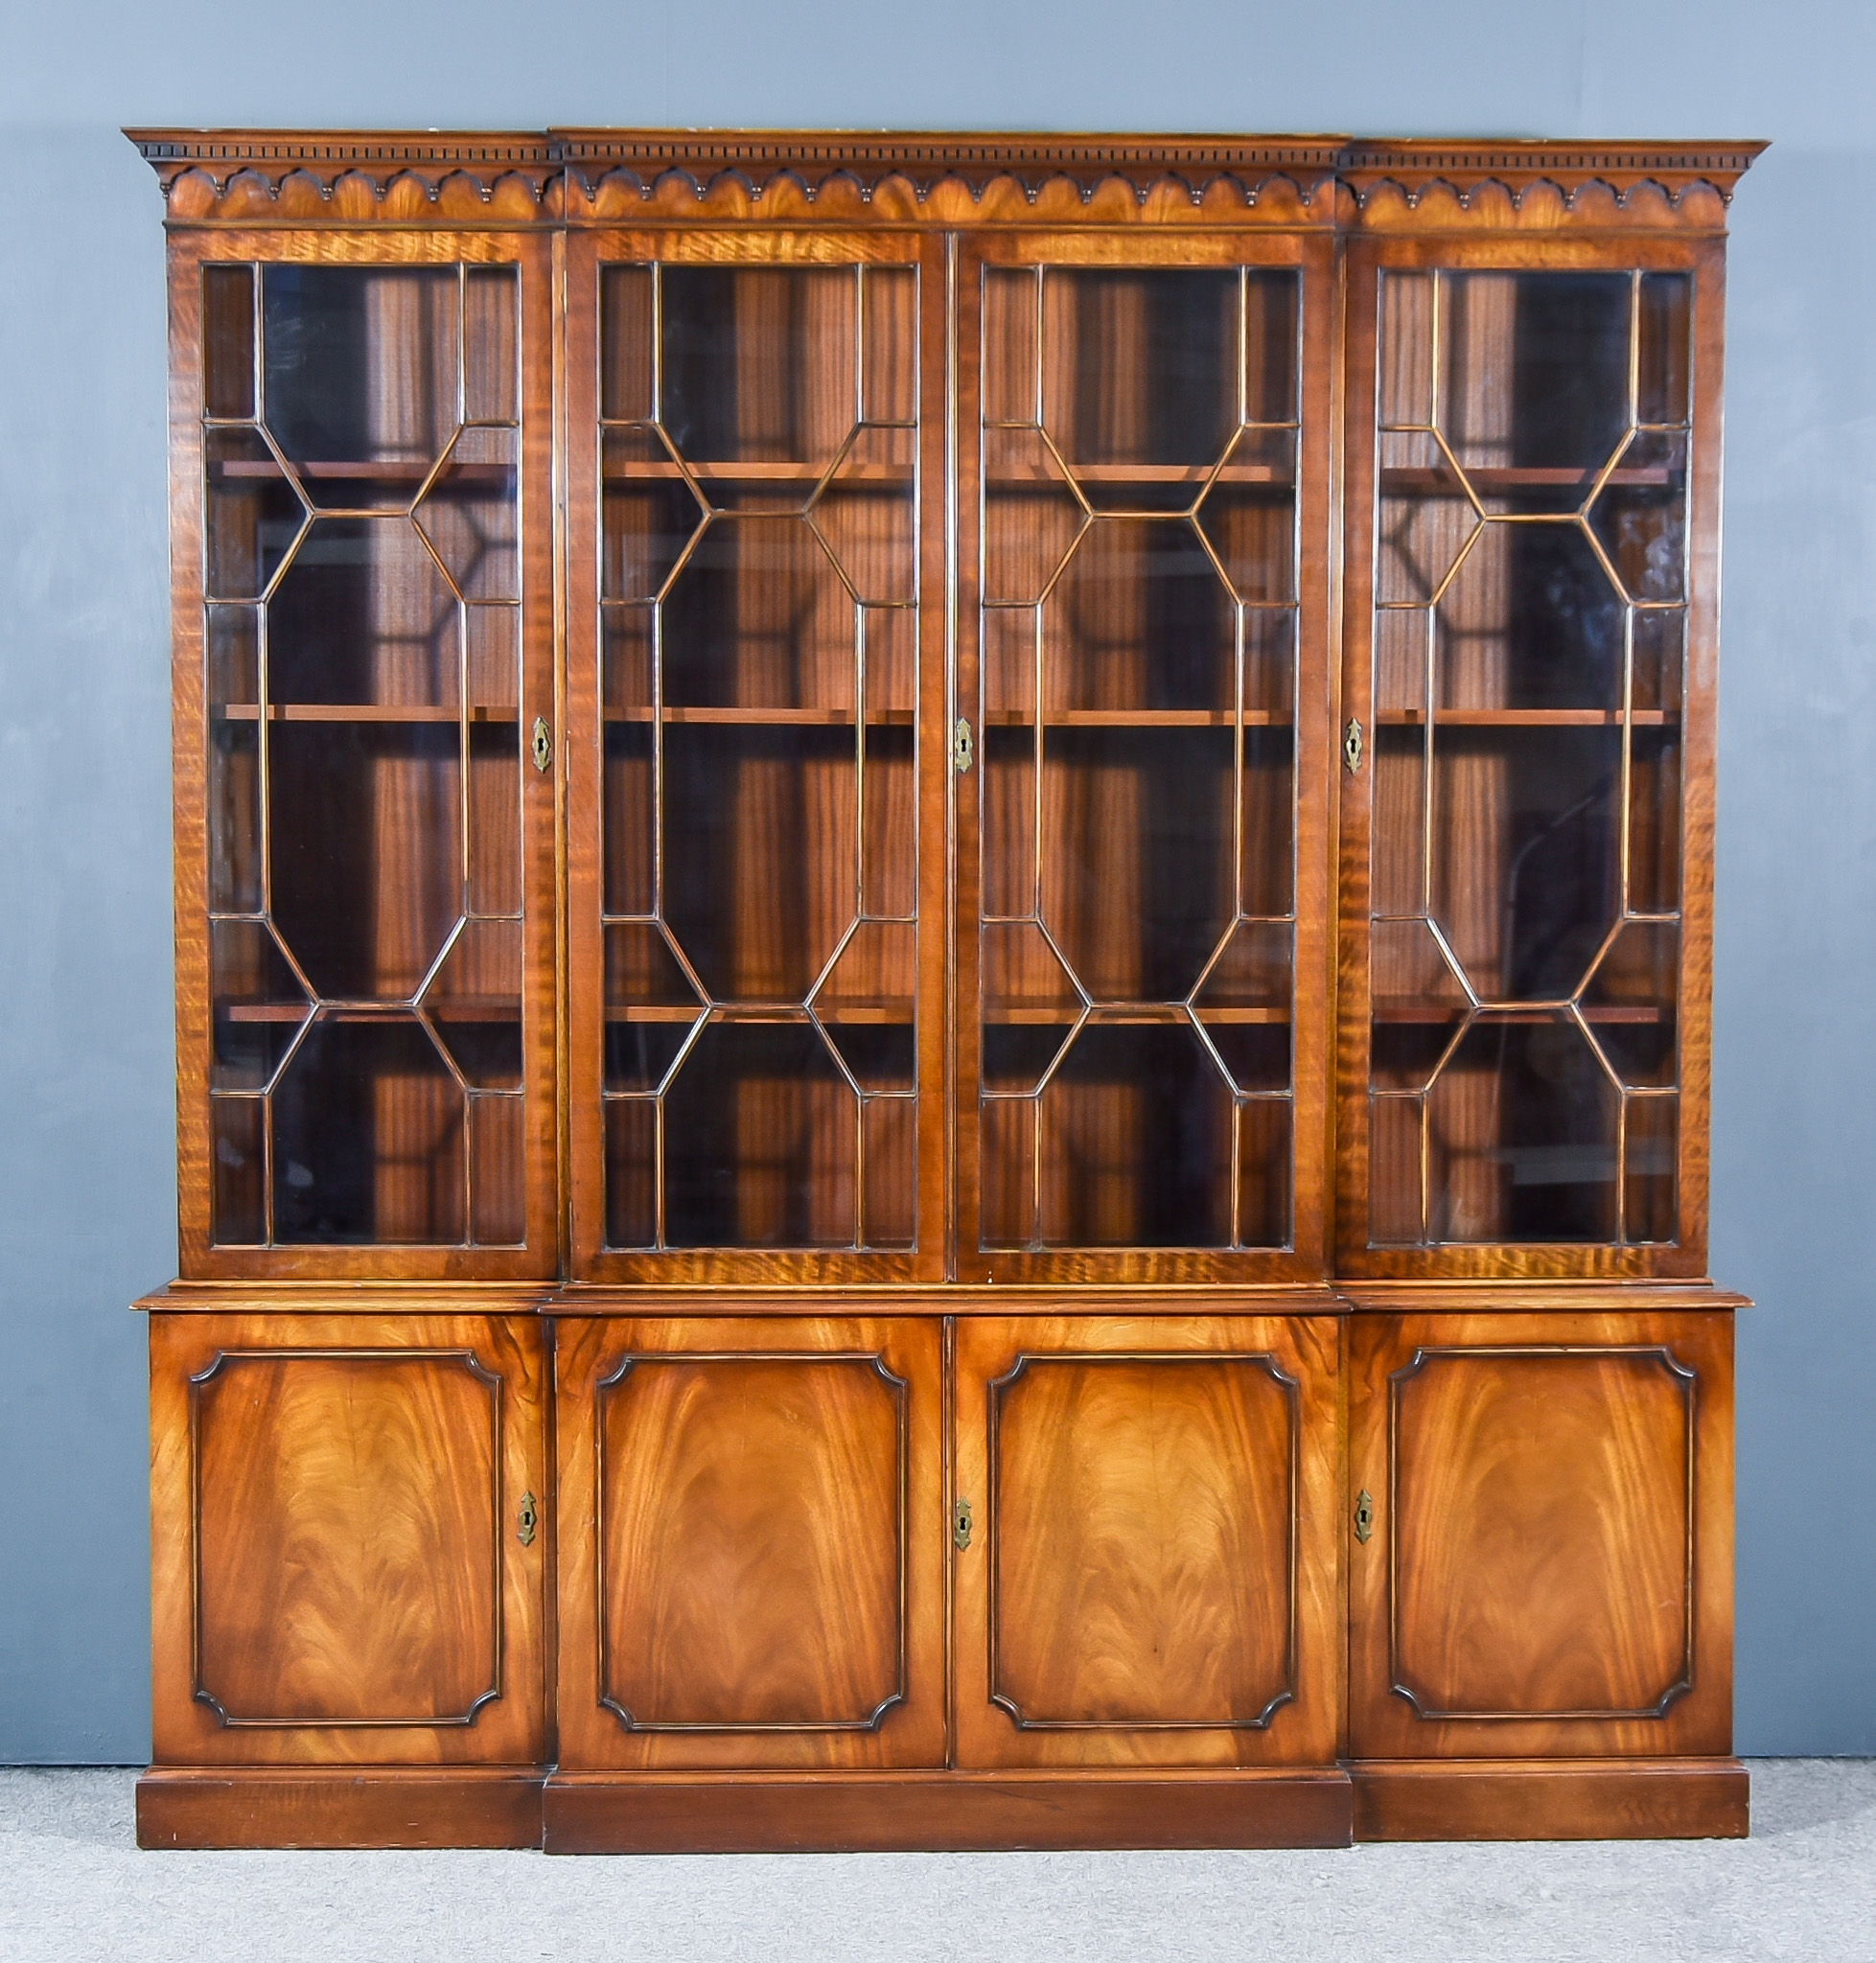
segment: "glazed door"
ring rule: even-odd
[[[544,243],[497,235],[259,235],[180,234],[172,246],[172,301],[180,1178],[184,1275],[551,1276],[559,1263],[554,1159],[554,882],[550,321]]]
[[[959,1276],[977,1281],[1202,1281],[1321,1273],[1326,1029],[1330,365],[1302,352],[1329,331],[1330,245],[1309,236],[1127,239],[1007,235],[964,240],[959,268],[957,666],[953,751],[956,832]]]
[[[545,1756],[544,1587],[548,1559],[543,1325],[534,1317],[156,1314],[151,1318],[155,1760],[164,1765],[536,1765]]]
[[[1338,1584],[1337,1368],[1341,1325],[1336,1318],[1119,1317],[969,1318],[956,1323],[953,1570],[957,1763],[965,1766],[1242,1766],[1332,1762],[1339,1748],[1342,1627]]]
[[[944,1761],[943,1541],[939,1324],[934,1319],[853,1320],[569,1320],[558,1324],[560,1745],[563,1772],[621,1768],[936,1766]]]
[[[1340,1273],[1374,1276],[1702,1274],[1704,1260],[1712,709],[1717,618],[1720,283],[1718,243],[1592,249],[1572,269],[1528,269],[1504,248],[1406,242],[1356,248],[1351,260],[1345,714]]]
[[[1350,1753],[1358,1758],[1723,1755],[1731,1749],[1732,1317],[1726,1312],[1564,1313],[1532,1302],[1526,1313],[1357,1314],[1351,1321]]]
[[[943,604],[942,273],[933,242],[883,234],[712,234],[691,230],[575,236],[569,242],[569,600],[572,1212],[577,1274],[604,1280],[892,1280],[941,1276],[944,1251],[943,1084]]]

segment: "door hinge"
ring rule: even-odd
[[[957,722],[954,732],[954,763],[959,774],[968,773],[972,766],[974,751],[972,730],[968,720],[961,717]]]
[[[521,1545],[530,1546],[536,1537],[538,1519],[536,1497],[530,1490],[521,1495],[518,1518],[517,1536]]]
[[[1354,1512],[1354,1532],[1358,1542],[1366,1544],[1372,1536],[1374,1521],[1374,1503],[1370,1493],[1364,1489],[1356,1496]]]
[[[1345,766],[1351,774],[1359,774],[1364,752],[1364,739],[1362,726],[1358,719],[1351,718],[1345,730],[1342,748]]]
[[[960,1498],[954,1503],[952,1532],[954,1545],[960,1552],[970,1547],[972,1536],[972,1506],[968,1498]]]

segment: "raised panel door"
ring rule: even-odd
[[[528,1318],[157,1314],[151,1318],[156,1761],[172,1764],[536,1764],[544,1752],[544,1355],[540,1324]]]
[[[1336,1380],[1340,1325],[1334,1318],[1165,1317],[961,1318],[957,1326],[953,1570],[958,1761],[968,1766],[1216,1766],[1320,1763],[1335,1757],[1339,1723]]]
[[[684,1319],[579,1319],[559,1323],[560,1730],[563,1769],[932,1765],[944,1761],[943,1571],[939,1325],[937,1320]]]
[[[1730,1749],[1731,1320],[1729,1313],[1565,1314],[1533,1305],[1527,1314],[1357,1314],[1351,1328],[1350,1747],[1356,1758],[1722,1754]]]

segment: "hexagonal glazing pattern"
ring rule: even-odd
[[[702,266],[645,264],[601,269],[600,621],[605,777],[607,1245],[625,1250],[703,1247],[894,1248],[912,1244],[915,1225],[916,876],[913,725],[916,699],[917,274],[909,266]]]
[[[1288,1243],[1292,843],[1298,289],[1287,272],[1051,267],[985,271],[983,318],[980,683],[981,1247],[1033,1252],[1082,1246],[1250,1248]]]
[[[1681,274],[1385,272],[1379,301],[1371,924],[1370,1240],[1378,1246],[1543,1241],[1638,1243],[1674,1239],[1678,1112],[1679,883],[1659,870],[1678,841],[1679,670],[1685,648],[1685,513],[1690,415],[1690,283]]]
[[[359,267],[228,264],[203,268],[204,556],[214,818],[210,827],[213,1236],[220,1244],[425,1243],[510,1246],[521,1238],[521,905],[519,865],[519,274],[513,266]]]

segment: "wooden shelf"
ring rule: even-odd
[[[1619,727],[1624,720],[1620,711],[1586,708],[1435,708],[1434,717],[1436,727]],[[1633,727],[1678,727],[1679,712],[1657,709],[1634,709],[1628,718]],[[1426,713],[1421,709],[1380,711],[1376,720],[1380,727],[1424,727]]]
[[[603,720],[608,724],[651,724],[656,718],[667,725],[711,725],[759,727],[852,727],[857,718],[851,707],[818,707],[787,708],[667,705],[660,712],[645,707],[605,710]],[[869,726],[912,727],[915,713],[909,709],[869,709],[866,719]]]
[[[880,1003],[817,1006],[815,1013],[829,1026],[875,1026],[910,1024],[915,1018],[911,1001]],[[996,1027],[1070,1027],[1081,1014],[1080,1007],[1051,1005],[1018,1005],[996,1007],[981,1017],[984,1025]],[[690,1024],[706,1011],[703,1005],[608,1005],[605,1014],[609,1024]],[[1184,1005],[1154,1005],[1126,1008],[1103,1007],[1098,1014],[1101,1026],[1188,1025]],[[1199,1008],[1198,1019],[1203,1025],[1222,1027],[1288,1025],[1289,1010],[1279,1006]],[[744,1006],[718,1005],[730,1012],[719,1019],[745,1022],[799,1020],[804,1010],[794,1005]]]
[[[1012,1005],[996,1006],[983,1013],[980,1020],[988,1027],[1067,1027],[1077,1021],[1081,1009],[1052,1005]],[[1100,1027],[1169,1026],[1190,1027],[1190,1021],[1185,1005],[1149,1004],[1126,1006],[1101,1005],[1095,1011]],[[1216,1027],[1286,1026],[1291,1019],[1287,1006],[1264,1005],[1257,1006],[1199,1007],[1196,1012],[1200,1024]]]
[[[1487,495],[1528,489],[1580,488],[1586,497],[1596,480],[1597,471],[1557,467],[1479,467],[1467,470],[1466,477],[1474,491]],[[1448,469],[1437,467],[1383,467],[1379,473],[1381,494],[1464,497],[1466,494],[1457,477]],[[1610,474],[1605,488],[1678,489],[1685,471],[1664,467],[1619,468]]]
[[[492,1023],[520,1022],[522,1013],[520,997],[505,998],[456,998],[424,1003],[423,1012],[440,1023]],[[217,1003],[214,1013],[235,1024],[297,1024],[308,1018],[313,1005],[304,1002]],[[353,1005],[324,1010],[322,1021],[357,1023],[405,1019],[414,1013],[407,1004],[386,1004],[380,1005]]]
[[[1231,709],[1087,709],[1048,711],[1041,719],[1044,727],[1101,727],[1129,728],[1232,727],[1236,719]],[[1022,708],[986,711],[982,720],[985,728],[1033,728],[1036,717]],[[1245,710],[1241,719],[1246,727],[1289,727],[1293,718],[1285,711]]]
[[[362,481],[422,485],[436,468],[435,460],[420,463],[398,460],[348,462],[322,460],[295,462],[291,467],[302,481]],[[212,459],[207,466],[209,480],[284,480],[286,474],[279,463],[270,458]],[[466,461],[446,463],[438,481],[450,484],[500,484],[513,480],[517,467],[503,462]]]
[[[455,706],[339,704],[266,704],[266,719],[274,722],[402,724],[430,723],[456,724],[463,719],[463,712]],[[518,723],[521,712],[517,707],[476,704],[468,709],[468,721],[478,724]],[[261,708],[255,704],[216,704],[210,712],[215,719],[231,722],[254,722],[261,719]]]
[[[604,1012],[607,1024],[673,1025],[689,1026],[713,1005],[720,1021],[745,1023],[787,1023],[802,1021],[806,1011],[802,1005],[784,1004],[776,1005],[695,1004],[691,1005],[608,1005]],[[915,1017],[911,1000],[835,1005],[817,1005],[814,1011],[822,1022],[833,1027],[911,1025]]]
[[[602,465],[602,482],[681,480],[687,475],[702,483],[757,483],[814,487],[827,474],[828,465],[758,462],[688,462],[682,466],[671,460],[611,461]],[[900,488],[912,486],[916,473],[912,465],[847,461],[839,467],[833,481],[838,487]]]
[[[1463,1006],[1404,1000],[1383,999],[1372,1005],[1371,1021],[1388,1025],[1449,1025],[1457,1022],[1465,1012]],[[1674,1011],[1656,1005],[1584,1005],[1581,1013],[1587,1024],[1656,1026],[1672,1019]],[[1561,1009],[1480,1010],[1479,1018],[1487,1027],[1550,1025],[1563,1018]]]
[[[1070,479],[1083,485],[1189,485],[1195,488],[1211,482],[1286,488],[1294,484],[1295,473],[1289,465],[1245,464],[1228,465],[1215,472],[1213,465],[1069,465]],[[1052,468],[986,473],[985,488],[999,492],[1069,488],[1069,481]]]

